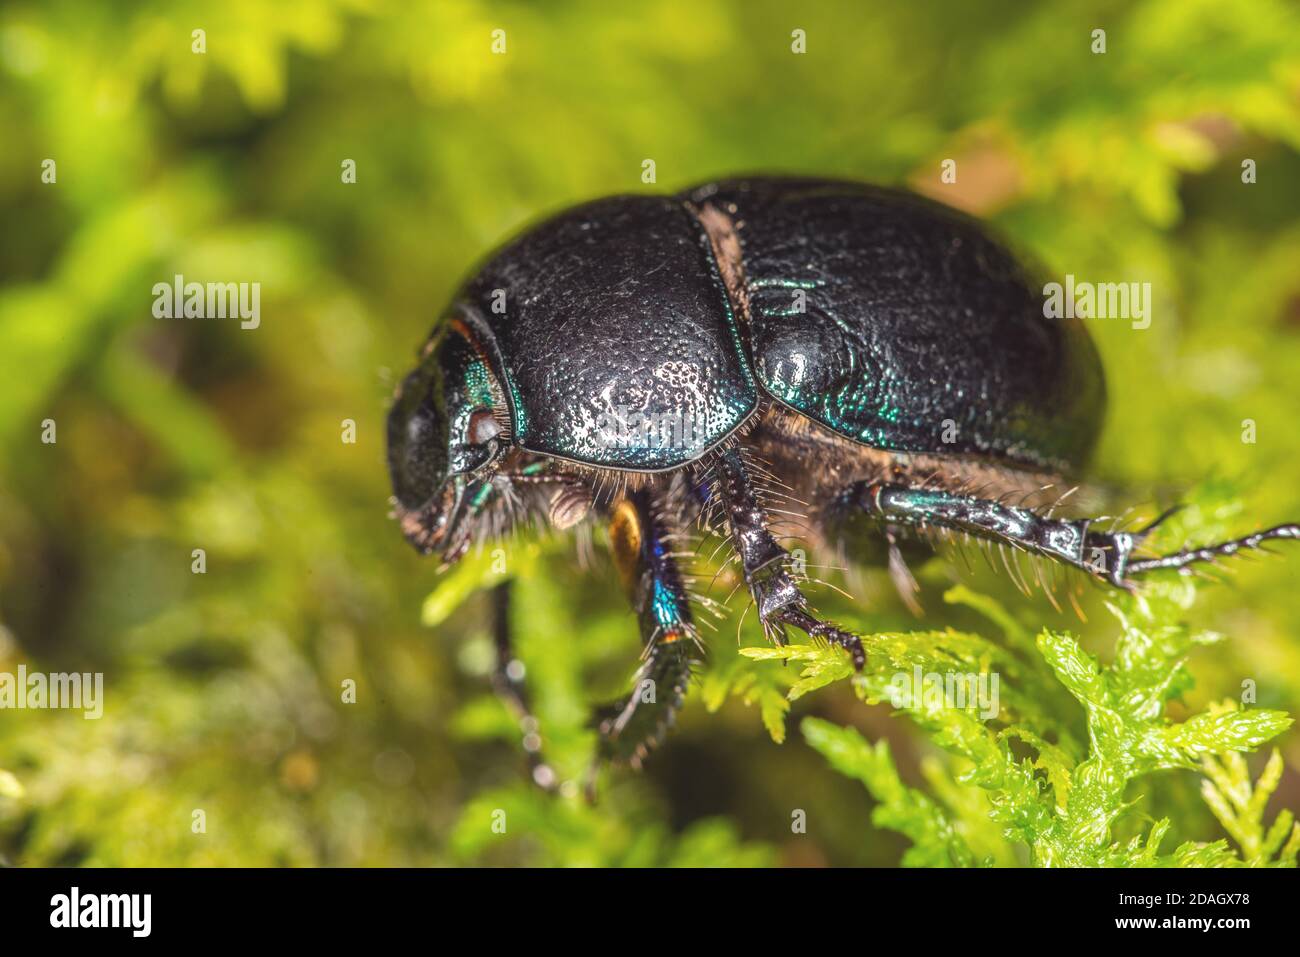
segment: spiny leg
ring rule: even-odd
[[[789,554],[779,544],[769,530],[767,516],[759,501],[756,487],[738,449],[734,447],[720,453],[716,462],[712,490],[724,511],[732,542],[739,556],[744,577],[756,605],[761,623],[779,644],[785,644],[784,626],[797,628],[812,637],[825,640],[848,651],[856,669],[861,670],[865,664],[865,650],[858,636],[811,614],[806,599],[785,565]]]
[[[895,525],[904,525],[919,529],[933,527],[963,531],[990,540],[1004,542],[1082,570],[1119,588],[1133,588],[1132,576],[1160,569],[1176,569],[1186,574],[1194,563],[1210,563],[1245,549],[1258,549],[1266,539],[1300,539],[1300,524],[1281,525],[1245,537],[1152,558],[1134,558],[1134,552],[1154,528],[1173,513],[1169,511],[1138,532],[1103,532],[1090,530],[1094,519],[1058,520],[1029,509],[936,489],[921,489],[898,485],[864,482],[851,486],[841,498],[870,515]]]
[[[609,522],[609,535],[615,563],[637,617],[643,644],[643,661],[635,676],[632,693],[625,699],[601,710],[597,717],[600,758],[638,766],[651,747],[656,745],[671,725],[684,698],[694,665],[702,658],[689,605],[689,597],[671,549],[673,534],[668,528],[655,492],[644,488],[630,493],[613,507]]]
[[[1161,569],[1175,569],[1184,574],[1188,573],[1189,566],[1198,563],[1216,564],[1219,557],[1230,557],[1243,550],[1256,550],[1261,548],[1264,541],[1276,539],[1300,539],[1300,524],[1288,523],[1257,532],[1247,536],[1197,548],[1186,549],[1168,555],[1142,559],[1130,559],[1127,566],[1128,575],[1138,574]]]
[[[495,658],[492,679],[493,688],[516,719],[523,734],[523,745],[533,782],[550,791],[556,784],[556,773],[542,758],[539,724],[531,710],[525,685],[523,663],[514,655],[511,637],[510,611],[511,583],[507,580],[493,587],[490,592]]]

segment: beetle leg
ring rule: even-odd
[[[1264,541],[1275,539],[1300,539],[1300,524],[1291,523],[1277,526],[1239,538],[1198,548],[1187,549],[1167,555],[1144,559],[1132,559],[1127,562],[1128,575],[1141,574],[1158,569],[1175,569],[1184,574],[1189,574],[1188,568],[1195,563],[1215,563],[1219,557],[1229,557],[1245,549],[1250,550],[1259,549]]]
[[[1090,529],[1093,519],[1062,520],[1042,516],[1032,510],[945,491],[867,482],[852,485],[844,497],[868,514],[891,523],[921,529],[929,526],[957,530],[1005,543],[1082,570],[1119,588],[1133,589],[1132,576],[1159,569],[1176,569],[1184,573],[1195,562],[1213,563],[1219,556],[1230,556],[1244,549],[1256,549],[1266,540],[1280,538],[1300,539],[1300,525],[1282,525],[1234,540],[1153,558],[1133,558],[1134,552],[1153,529],[1171,513],[1167,512],[1138,532],[1097,532]]]
[[[600,758],[638,766],[649,750],[658,743],[673,721],[685,695],[694,664],[702,657],[689,606],[689,598],[670,547],[672,538],[653,493],[645,488],[630,493],[613,507],[609,522],[609,535],[615,563],[637,617],[644,647],[643,660],[636,674],[631,695],[597,713]]]
[[[523,746],[533,781],[544,789],[549,790],[556,784],[556,773],[542,758],[538,721],[532,713],[524,681],[524,666],[514,654],[511,638],[510,612],[511,584],[507,579],[491,588],[492,626],[495,655],[492,683],[494,690],[516,719],[523,734]]]
[[[732,542],[740,558],[743,573],[765,630],[780,644],[785,644],[784,626],[792,626],[815,638],[823,639],[848,651],[855,667],[859,670],[865,665],[865,653],[860,637],[832,623],[819,619],[810,613],[807,600],[785,564],[789,555],[770,532],[767,517],[759,502],[755,486],[738,450],[734,447],[721,452],[716,462],[714,488],[724,508]]]

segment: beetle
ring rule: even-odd
[[[1140,531],[1101,531],[1093,518],[1055,518],[1055,488],[1085,471],[1106,409],[1104,377],[1097,350],[1079,320],[1047,318],[1034,275],[976,219],[905,191],[842,181],[755,176],[701,185],[674,196],[626,195],[596,200],[548,218],[501,247],[463,284],[399,388],[386,425],[395,517],[410,543],[452,565],[471,546],[531,521],[559,529],[600,522],[641,631],[644,653],[633,688],[654,682],[655,695],[634,692],[597,717],[602,758],[638,765],[671,723],[701,654],[692,607],[708,601],[689,592],[685,542],[696,524],[729,542],[768,638],[784,644],[789,628],[842,647],[859,670],[866,659],[860,637],[817,615],[783,540],[793,536],[842,545],[862,519],[884,547],[891,575],[905,598],[915,588],[902,551],[954,532],[1014,547],[1123,589],[1157,568],[1183,571],[1271,539],[1300,537],[1300,525],[1283,525],[1227,542],[1152,557],[1140,548],[1155,522]],[[496,687],[530,732],[526,746],[538,784],[553,785],[555,773],[541,758],[519,667],[511,667],[507,586],[496,586]],[[806,502],[806,515],[776,506]]]

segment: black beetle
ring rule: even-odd
[[[1300,538],[1300,525],[1279,526],[1242,539],[1158,557],[1136,556],[1145,533],[1094,531],[1091,519],[1054,519],[1047,490],[1084,469],[1106,405],[1097,350],[1079,321],[1045,318],[1041,288],[1011,254],[970,217],[905,192],[845,182],[781,178],[752,178],[704,185],[674,197],[618,195],[566,211],[527,231],[493,255],[459,292],[398,394],[388,420],[389,464],[401,529],[416,547],[454,563],[471,544],[537,518],[556,529],[594,520],[606,523],[612,556],[638,616],[645,654],[635,687],[652,680],[655,694],[634,693],[599,719],[602,756],[637,764],[670,723],[699,654],[679,542],[693,522],[730,539],[767,635],[784,643],[787,626],[843,647],[859,669],[866,660],[859,637],[815,615],[779,539],[790,534],[840,542],[853,516],[865,516],[882,532],[893,577],[904,593],[914,588],[898,543],[934,531],[960,531],[1060,562],[1120,588],[1150,569],[1181,569],[1278,537]],[[504,624],[507,592],[497,588],[498,688],[522,718],[531,721]],[[535,780],[549,786],[555,776],[537,754],[529,735]],[[799,525],[781,502],[809,503]]]

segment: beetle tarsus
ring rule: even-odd
[[[724,508],[731,540],[739,556],[744,576],[756,606],[762,627],[777,644],[785,644],[783,627],[788,626],[801,630],[814,639],[826,641],[847,650],[856,670],[862,670],[866,660],[863,644],[858,636],[832,623],[818,618],[810,612],[807,600],[785,564],[789,555],[770,532],[766,516],[759,503],[754,485],[739,450],[732,448],[719,453],[714,476],[714,487]]]
[[[598,710],[594,720],[600,739],[598,754],[601,759],[638,767],[652,749],[658,745],[674,723],[676,714],[683,703],[696,659],[688,648],[694,643],[690,639],[666,641],[655,639],[644,662],[635,675],[631,693],[624,699]]]
[[[1129,560],[1127,568],[1129,576],[1157,570],[1174,569],[1183,574],[1191,574],[1190,566],[1199,563],[1217,564],[1218,558],[1234,556],[1244,550],[1260,550],[1265,541],[1279,539],[1300,540],[1300,524],[1283,524],[1250,535],[1197,548],[1187,549],[1168,555],[1145,559]]]
[[[859,636],[843,629],[833,623],[815,618],[801,607],[784,611],[781,618],[783,622],[804,631],[812,638],[822,640],[842,648],[848,653],[855,669],[860,671],[864,668],[866,661],[865,649]]]

